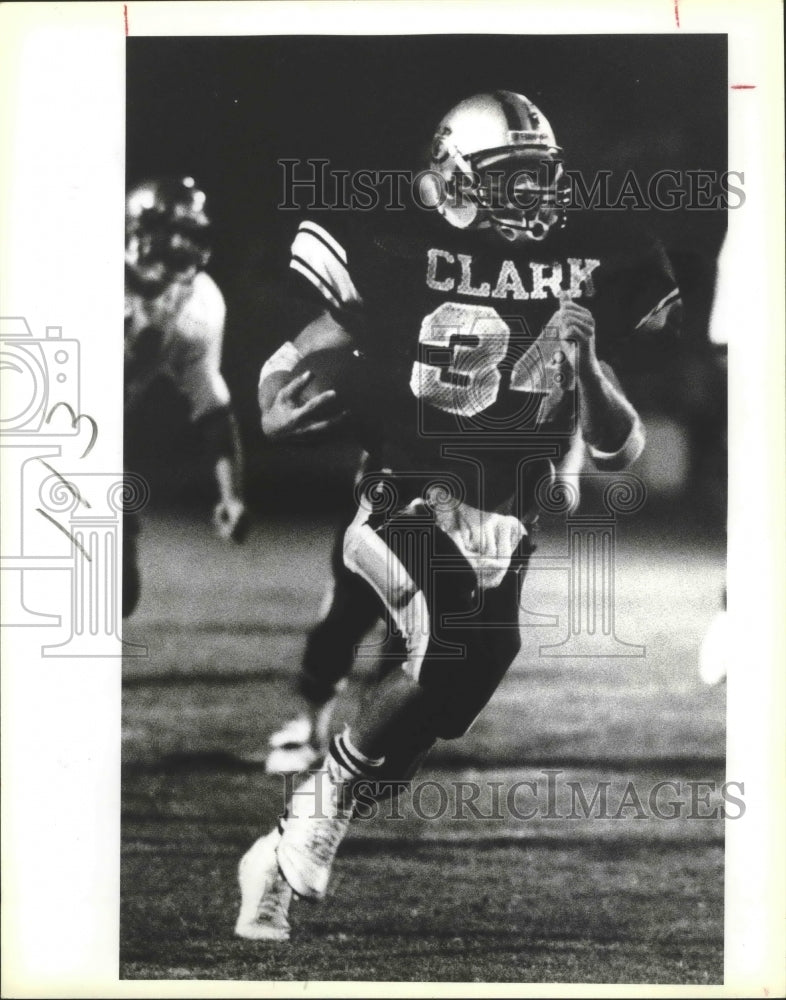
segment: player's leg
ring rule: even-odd
[[[332,708],[337,693],[352,669],[358,646],[365,635],[381,617],[383,610],[378,596],[365,581],[347,568],[343,559],[343,547],[346,524],[336,534],[331,560],[333,578],[332,587],[325,601],[325,612],[308,637],[298,681],[298,690],[308,706],[314,720],[315,742],[324,751],[328,740],[328,711]]]
[[[122,617],[127,618],[133,613],[137,606],[141,591],[141,579],[139,567],[138,539],[140,531],[140,521],[138,515],[125,513],[123,517],[122,576]]]
[[[332,581],[326,594],[321,617],[309,634],[297,682],[297,692],[304,708],[271,736],[265,769],[270,773],[297,773],[306,770],[326,753],[330,732],[330,724],[337,696],[354,663],[357,646],[379,618],[383,610],[378,597],[365,581],[346,568],[343,559],[344,525],[336,534],[331,557]]]
[[[529,537],[525,535],[511,559],[509,568],[498,587],[480,591],[474,572],[447,537],[437,530],[434,535],[431,579],[420,579],[415,582],[424,611],[411,617],[416,634],[409,637],[402,669],[389,669],[371,690],[351,731],[358,747],[368,757],[404,760],[400,749],[409,746],[415,755],[438,738],[453,739],[463,735],[491,697],[521,648],[518,614],[521,586],[534,547]],[[439,572],[440,562],[448,568]],[[427,643],[421,640],[427,631]]]
[[[238,936],[255,940],[284,941],[289,940],[290,930],[288,914],[292,898],[292,889],[280,873],[276,852],[281,836],[277,828],[266,835],[259,838],[244,855],[239,865],[238,876],[241,894],[241,906],[234,930]]]
[[[128,618],[136,610],[141,594],[141,576],[139,564],[139,537],[141,529],[140,514],[124,511],[122,517],[122,579],[121,606],[122,618]],[[140,440],[139,430],[134,419],[129,419],[129,414],[126,410],[124,423],[123,448],[124,471],[132,470],[137,463]],[[133,496],[136,491],[132,488],[128,493]]]
[[[276,831],[258,840],[244,857],[239,870],[242,904],[235,931],[239,936],[256,939],[286,940],[289,935],[285,917],[289,902],[281,886],[280,871],[286,871],[290,882],[301,894],[319,897],[326,888],[333,856],[349,824],[353,809],[352,780],[364,774],[373,777],[379,770],[383,762],[369,757],[356,748],[347,733],[335,739],[322,769],[311,775],[295,790],[288,803],[284,828],[288,833],[288,844],[281,850],[281,835]],[[384,695],[389,688],[396,689],[403,674],[397,663],[386,660],[379,674],[380,692]],[[348,577],[342,567],[340,579],[354,584],[356,576]],[[406,688],[416,687],[408,680]]]
[[[323,766],[298,786],[290,797],[275,854],[280,871],[297,894],[318,899],[326,892],[333,860],[352,818],[356,789],[377,786],[384,790],[405,783],[438,737],[454,738],[464,732],[484,706],[517,653],[520,642],[517,626],[520,582],[530,552],[525,538],[500,586],[476,599],[476,578],[448,538],[432,528],[427,531],[433,556],[440,552],[452,560],[451,573],[436,573],[426,595],[390,546],[403,554],[412,538],[411,526],[402,522],[405,546],[395,546],[395,529],[386,535],[364,532],[359,549],[354,549],[355,565],[367,579],[379,581],[389,612],[405,640],[407,655],[402,667],[381,672],[352,726],[333,740]],[[272,879],[275,873],[265,841],[256,848],[269,862],[255,886],[274,898],[260,901],[262,914],[272,909],[280,924],[281,885]],[[446,613],[467,615],[458,629],[444,620]],[[408,564],[421,583],[430,578],[421,566]],[[243,936],[263,936],[255,926],[236,931]],[[253,911],[253,893],[244,895],[245,914]],[[459,657],[444,658],[446,647],[458,647]],[[423,537],[422,526],[414,531]]]
[[[438,528],[425,532],[400,521],[376,533],[377,543],[366,532],[367,545],[353,553],[355,563],[368,580],[374,579],[381,559],[389,610],[407,640],[407,658],[402,669],[391,671],[374,686],[352,725],[332,742],[322,770],[313,774],[294,791],[288,806],[277,856],[281,871],[298,894],[318,898],[325,894],[334,856],[350,824],[356,788],[387,787],[405,781],[437,738],[456,738],[465,732],[488,701],[519,650],[518,608],[521,579],[530,550],[525,539],[498,588],[479,592],[477,576],[452,542]],[[429,557],[417,567],[404,560],[414,551],[429,552]],[[449,566],[449,571],[439,572],[441,557]],[[403,544],[396,543],[400,527]],[[428,544],[412,543],[414,537]]]

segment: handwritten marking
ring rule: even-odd
[[[60,401],[51,408],[46,418],[46,424],[50,422],[55,411],[61,406],[65,407],[68,411],[71,417],[71,425],[72,429],[76,429],[78,425],[83,419],[88,421],[91,427],[91,438],[87,446],[80,457],[83,458],[91,451],[97,439],[98,433],[98,426],[96,421],[89,414],[76,414],[70,405],[64,401]]]
[[[80,492],[74,484],[67,480],[53,467],[40,457],[39,461],[52,473],[56,476],[59,480],[71,493],[78,502],[91,509],[90,503],[82,497]]]
[[[756,85],[740,84],[734,84],[736,85],[731,85],[730,89],[739,90],[745,90],[756,89]]]
[[[680,27],[679,8],[679,0],[674,0],[674,12],[677,29]]]
[[[127,38],[129,33],[128,16],[128,9],[127,4],[124,4],[124,19],[125,35]]]
[[[40,508],[36,508],[37,513],[38,513],[45,518],[67,537],[72,543],[82,554],[87,561],[91,562],[92,560],[80,543],[73,537],[73,535],[64,528],[53,518],[43,510]]]

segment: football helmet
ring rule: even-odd
[[[126,198],[126,234],[125,257],[127,268],[143,283],[162,284],[193,274],[205,267],[210,257],[210,221],[205,211],[206,196],[191,177],[153,179],[139,184],[129,191]]]
[[[568,186],[561,159],[562,151],[546,118],[525,96],[508,91],[477,94],[460,102],[440,121],[432,141],[430,159],[431,202],[451,225],[464,229],[492,228],[508,241],[542,241],[554,227],[564,226],[568,199]]]

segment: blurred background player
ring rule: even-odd
[[[406,643],[400,668],[379,673],[351,726],[332,740],[323,766],[294,789],[280,827],[256,841],[240,862],[241,907],[235,933],[251,939],[286,940],[289,936],[288,910],[293,894],[320,900],[327,890],[332,863],[354,813],[357,788],[407,779],[437,739],[458,739],[471,726],[519,652],[519,591],[531,554],[538,495],[581,432],[596,467],[613,471],[629,466],[644,448],[643,427],[609,365],[616,343],[643,329],[663,330],[679,305],[679,293],[665,257],[656,245],[623,235],[614,250],[577,218],[564,233],[566,194],[560,150],[544,115],[523,96],[499,90],[462,101],[440,122],[431,147],[431,193],[421,191],[421,203],[374,219],[336,216],[303,221],[292,246],[291,266],[314,303],[313,319],[266,363],[259,386],[263,428],[269,438],[287,440],[317,435],[340,421],[332,388],[304,393],[312,379],[310,360],[331,350],[356,372],[353,410],[367,413],[367,450],[376,457],[358,511],[344,538],[344,562],[378,593],[389,621]]]
[[[225,316],[224,299],[214,280],[204,271],[210,257],[210,222],[205,209],[206,196],[191,177],[151,179],[130,189],[126,201],[124,387],[127,462],[129,425],[140,415],[148,389],[161,378],[169,380],[188,403],[189,418],[199,431],[204,454],[213,467],[218,496],[213,516],[215,528],[220,537],[240,541],[248,528],[241,483],[241,451],[227,387],[220,370]],[[141,594],[138,549],[139,520],[134,514],[124,517],[123,586],[123,617],[132,614]]]

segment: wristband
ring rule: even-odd
[[[645,442],[645,435],[643,426],[640,419],[636,417],[628,437],[621,447],[616,452],[605,452],[590,444],[589,448],[590,454],[597,468],[601,470],[618,471],[626,468],[640,456],[644,448]]]

